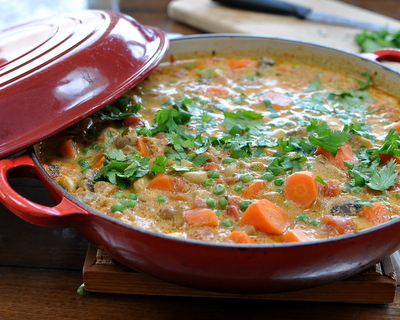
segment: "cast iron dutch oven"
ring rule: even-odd
[[[35,151],[39,141],[96,111],[138,83],[164,58],[169,59],[173,55],[174,59],[225,54],[265,56],[293,59],[340,70],[354,76],[366,70],[373,75],[375,83],[399,98],[400,74],[374,60],[400,60],[400,52],[395,50],[380,50],[366,57],[312,44],[282,39],[239,35],[216,35],[194,36],[171,40],[170,46],[164,34],[156,28],[142,26],[130,17],[106,11],[85,11],[73,15],[44,20],[7,30],[0,34],[0,153],[0,200],[9,210],[30,223],[52,227],[75,227],[93,244],[124,265],[166,281],[194,288],[213,291],[237,293],[267,293],[297,290],[321,285],[359,273],[374,265],[400,248],[400,218],[360,232],[323,240],[300,243],[247,245],[243,244],[213,243],[178,238],[140,229],[107,216],[88,207],[67,193],[51,179],[42,167],[39,154]],[[9,179],[16,176],[33,177],[41,180],[57,204],[52,207],[40,205],[21,196],[10,187]],[[35,143],[36,146],[18,156],[14,154]]]

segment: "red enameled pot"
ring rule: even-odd
[[[18,157],[0,160],[0,201],[10,210],[23,219],[34,224],[52,227],[75,227],[91,242],[117,260],[127,266],[166,281],[190,287],[206,290],[236,293],[269,293],[304,289],[342,279],[363,271],[400,249],[400,219],[396,219],[378,226],[359,232],[329,239],[299,243],[254,245],[219,243],[213,243],[177,238],[143,230],[107,216],[88,207],[67,193],[53,181],[42,168],[36,146]],[[342,71],[354,77],[365,71],[371,73],[376,84],[399,98],[400,74],[382,64],[376,60],[400,60],[400,52],[396,50],[381,50],[367,56],[362,56],[312,44],[282,39],[239,35],[204,35],[171,40],[166,59],[175,59],[217,55],[247,55],[286,58],[307,62]],[[21,196],[10,187],[9,179],[16,176],[33,177],[41,180],[57,205],[49,207],[35,203]],[[109,97],[95,102],[96,107],[83,108],[84,115],[110,101]],[[136,25],[135,30],[141,29],[154,35],[154,28],[147,29]],[[16,145],[12,152],[22,149]],[[56,101],[55,97],[49,97],[50,101]],[[84,116],[76,116],[77,121]],[[32,96],[30,100],[41,97]],[[114,98],[123,92],[119,91]],[[114,61],[108,61],[112,66]],[[165,49],[167,45],[160,45]]]

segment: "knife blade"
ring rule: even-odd
[[[381,31],[385,30],[392,31],[396,31],[400,29],[387,25],[383,25],[372,22],[347,17],[314,10],[312,8],[297,4],[279,0],[211,0],[225,6],[248,10],[269,13],[292,16],[302,19],[328,24],[341,25],[355,28],[366,29],[372,31]]]

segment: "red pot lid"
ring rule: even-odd
[[[165,55],[168,48],[168,41],[164,33],[156,28],[141,25],[131,17],[118,13],[106,11],[87,10],[36,21],[7,29],[0,33],[0,158],[4,157],[23,149],[79,121],[103,107],[131,88],[143,79],[158,65]]]

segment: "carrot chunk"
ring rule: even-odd
[[[104,154],[97,154],[99,155],[95,156],[93,163],[92,168],[99,168],[103,166],[103,162],[105,159],[106,158]]]
[[[303,230],[299,229],[292,229],[283,234],[281,238],[282,242],[300,242],[307,241],[311,239]]]
[[[155,175],[155,176],[150,182],[147,186],[147,188],[167,191],[171,191],[171,193],[174,189],[174,179],[170,176],[161,172]]]
[[[280,207],[266,199],[261,199],[255,201],[250,204],[241,217],[238,222],[238,225],[242,226],[245,225],[250,225],[254,226],[257,230],[268,233],[273,234],[279,235],[283,233],[289,225],[290,221],[290,216]]]
[[[187,196],[182,194],[173,194],[168,196],[170,200],[180,201],[184,201],[186,202],[190,200],[191,199]]]
[[[75,142],[71,139],[69,139],[64,142],[58,147],[58,152],[65,158],[70,159],[74,159],[77,155],[77,150]]]
[[[266,189],[267,183],[263,180],[254,180],[243,192],[243,197],[248,198],[255,198],[261,191]]]
[[[318,194],[318,185],[314,173],[307,171],[299,171],[290,175],[287,179],[284,186],[284,190],[287,200],[294,202],[298,206],[303,209],[308,208],[312,205],[316,198]]]
[[[356,228],[356,224],[352,218],[347,218],[340,216],[326,215],[321,218],[322,222],[330,226],[339,234],[346,234],[354,232]]]
[[[137,146],[136,144],[137,149],[143,157],[149,155],[149,151],[145,140],[147,138],[142,135],[139,135],[137,138]]]
[[[398,122],[393,125],[393,126],[396,130],[398,133],[400,130],[400,122]]]
[[[210,209],[206,208],[196,208],[198,209],[193,209],[185,212],[184,214],[184,218],[186,223],[191,226],[209,226],[213,227],[218,226],[219,222],[218,218],[214,212]]]
[[[362,211],[361,213],[361,217],[365,219],[374,225],[378,225],[388,221],[390,220],[389,211],[389,210],[385,204],[378,202],[374,202],[371,207],[369,206],[365,206]]]
[[[236,59],[229,61],[229,66],[233,69],[247,68],[248,67],[252,64],[251,63],[250,59],[244,58],[240,59]]]
[[[330,152],[323,148],[319,146],[317,147],[316,154],[320,154],[324,157],[330,162],[337,167],[344,170],[348,167],[345,166],[345,161],[358,162],[358,158],[357,157],[352,150],[348,145],[344,143],[341,147],[339,147],[337,152],[335,156],[333,156]]]
[[[225,88],[221,87],[209,87],[208,89],[207,87],[206,93],[209,95],[227,95],[229,94],[229,90]]]
[[[255,242],[247,233],[240,231],[235,231],[237,230],[233,231],[226,237],[229,239],[229,240],[235,243],[240,243],[244,244],[251,243],[255,243]]]

